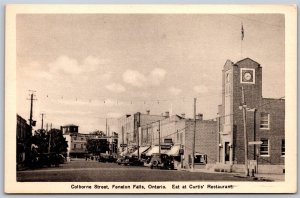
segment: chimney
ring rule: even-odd
[[[148,110],[146,111],[147,115],[150,115],[150,110]]]
[[[200,113],[196,115],[196,120],[204,121],[203,120],[203,114]]]
[[[169,116],[169,111],[166,111],[165,113],[165,117],[168,118]]]
[[[181,116],[183,118],[185,118],[185,113],[182,113]]]

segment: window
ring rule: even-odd
[[[76,149],[76,144],[74,144],[74,149]]]
[[[260,155],[263,156],[269,156],[269,140],[267,139],[261,139],[262,143],[260,147]]]
[[[194,158],[194,164],[200,165],[202,164],[206,164],[207,162],[207,155],[203,154],[195,153]],[[189,164],[193,163],[192,162],[192,155],[187,156],[189,157]]]
[[[285,139],[282,140],[281,151],[281,155],[284,156],[285,156]]]
[[[269,129],[270,127],[269,128],[270,122],[270,115],[267,113],[262,112],[261,115],[260,124],[260,128],[263,129]]]
[[[83,144],[81,144],[81,149],[83,149]]]
[[[180,144],[183,144],[183,133],[180,133],[179,138],[180,140]]]

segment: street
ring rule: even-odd
[[[139,181],[143,182],[152,181],[254,181],[249,178],[234,177],[234,174],[222,173],[213,173],[195,172],[171,170],[167,170],[151,169],[147,167],[127,166],[123,166],[112,163],[102,163],[95,161],[76,160],[68,163],[62,164],[58,167],[42,168],[41,169],[18,171],[17,174],[17,181],[24,182],[90,182],[97,181],[104,182],[102,181],[113,182],[111,181],[119,182],[130,182]]]

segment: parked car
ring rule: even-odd
[[[36,167],[41,167],[45,166],[50,167],[53,165],[56,166],[60,166],[58,165],[64,163],[65,159],[66,158],[62,155],[57,153],[40,153],[35,159],[33,166]]]
[[[99,157],[99,160],[97,161],[102,162],[116,162],[116,157],[114,155],[103,153],[101,153]]]
[[[156,168],[162,169],[166,169],[173,170],[174,168],[174,163],[173,158],[165,154],[164,154],[155,153],[151,155],[151,159],[149,164],[151,169]]]
[[[118,163],[116,164],[123,165],[139,166],[143,165],[143,163],[137,156],[133,156],[127,155],[126,156],[122,156],[118,158],[116,162]]]

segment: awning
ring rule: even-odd
[[[139,153],[141,156],[141,154],[146,151],[151,147],[149,146],[143,146],[139,148]],[[136,156],[138,155],[138,150],[136,150],[136,151],[131,154],[131,155]]]
[[[146,152],[146,156],[150,156],[154,153],[159,153],[159,146],[153,146]],[[168,151],[170,150],[165,150],[161,149],[161,153],[163,154],[167,152]]]
[[[168,155],[173,156],[179,156],[179,151],[181,146],[179,145],[176,145],[172,146],[173,147],[169,150],[167,150],[169,151],[165,153]]]
[[[128,152],[126,148],[124,151],[120,153],[120,156],[125,156]]]

